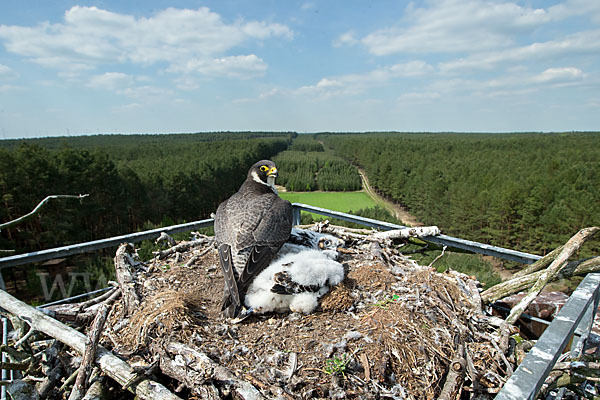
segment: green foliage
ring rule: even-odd
[[[301,203],[329,209],[337,211],[354,213],[356,210],[374,207],[376,203],[365,192],[282,192],[278,194],[283,198],[293,203]]]
[[[600,224],[600,133],[514,134],[421,134],[381,133],[377,134],[321,134],[317,137],[339,155],[365,169],[373,186],[382,194],[405,206],[425,224],[438,225],[445,233],[474,240],[526,251],[544,254],[561,244],[583,227]],[[593,238],[578,256],[582,257],[600,253],[600,238]]]
[[[360,190],[362,186],[361,181],[356,168],[345,160],[330,153],[322,152],[285,151],[276,156],[274,160],[277,165],[280,172],[277,183],[285,186],[287,190],[294,191],[312,191],[316,190],[329,191],[351,191]]]
[[[454,270],[468,275],[475,276],[479,282],[481,282],[484,288],[488,288],[496,284],[501,282],[501,277],[494,269],[491,263],[487,262],[481,255],[447,252],[433,265],[439,273],[448,270]],[[442,252],[437,250],[428,252],[423,255],[416,254],[412,256],[420,265],[428,265]]]
[[[28,213],[48,194],[91,194],[80,203],[72,200],[60,200],[47,205],[41,213],[12,228],[0,231],[0,248],[30,251],[103,238],[140,230],[148,220],[152,225],[161,225],[164,220],[170,224],[206,218],[217,209],[218,204],[236,191],[245,178],[249,166],[261,159],[268,159],[288,147],[294,134],[246,134],[146,135],[124,135],[72,138],[75,146],[67,146],[56,139],[39,139],[23,141],[18,145],[0,147],[0,221],[8,221]]]
[[[340,357],[334,356],[335,357],[325,360],[325,366],[322,371],[329,375],[340,375],[345,376],[346,369],[350,359],[347,355],[348,354],[344,354]]]
[[[304,135],[298,135],[294,140],[292,144],[288,150],[294,151],[305,152],[323,152],[324,149],[322,144],[315,140],[313,135],[302,134]]]

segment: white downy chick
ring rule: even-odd
[[[332,235],[320,233],[310,230],[298,228],[292,228],[290,237],[280,250],[277,257],[277,259],[288,254],[298,253],[310,249],[319,250],[327,253],[330,258],[335,259],[338,255],[338,248],[345,246],[345,241]]]
[[[258,313],[264,313],[272,311],[283,312],[290,310],[294,312],[311,313],[318,305],[318,299],[330,290],[329,288],[341,282],[344,277],[344,270],[343,265],[332,259],[332,253],[315,250],[304,250],[299,252],[286,255],[275,260],[254,279],[247,292],[245,299],[245,305]]]

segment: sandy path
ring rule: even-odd
[[[376,203],[380,204],[390,211],[392,214],[404,224],[411,226],[421,226],[423,225],[416,217],[409,213],[406,209],[384,198],[377,194],[373,188],[369,185],[368,178],[364,170],[360,168],[358,168],[359,173],[362,181],[363,187],[366,193],[374,199]]]

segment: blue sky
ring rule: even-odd
[[[337,131],[545,131],[600,130],[600,0],[525,1],[461,0],[393,1],[173,1],[38,1],[0,2],[0,138],[11,138],[106,133],[154,133],[234,130]]]

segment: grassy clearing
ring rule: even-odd
[[[363,191],[356,191],[352,192],[281,192],[279,196],[293,203],[301,203],[329,209],[336,211],[351,213],[350,212],[377,206],[372,198]]]

